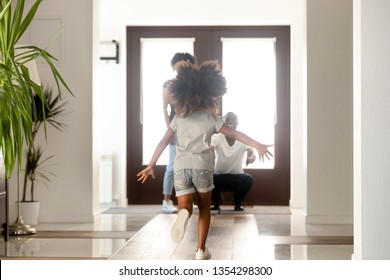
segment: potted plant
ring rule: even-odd
[[[31,23],[42,0],[36,0],[29,11],[25,11],[25,0],[0,0],[0,141],[1,149],[4,159],[4,167],[7,178],[11,177],[17,158],[22,164],[23,153],[23,149],[25,142],[29,147],[32,143],[33,121],[32,116],[36,113],[35,102],[31,102],[35,96],[41,99],[42,107],[46,102],[42,87],[31,79],[28,68],[26,66],[27,63],[41,56],[50,67],[52,73],[60,96],[62,91],[62,85],[68,92],[72,93],[55,66],[53,62],[55,58],[45,50],[35,46],[18,46],[17,43]]]
[[[3,157],[6,181],[12,176],[16,162],[18,162],[18,167],[22,166],[23,160],[23,150],[26,143],[27,147],[32,146],[33,138],[33,117],[36,113],[35,102],[32,102],[36,95],[40,99],[43,107],[46,102],[42,87],[33,80],[30,76],[29,70],[26,64],[41,56],[49,66],[57,87],[60,96],[63,88],[72,94],[68,86],[58,71],[53,62],[55,58],[45,50],[33,45],[21,46],[16,45],[31,23],[42,1],[43,0],[36,0],[29,10],[25,10],[25,0],[0,0],[0,151]]]
[[[32,142],[27,148],[25,162],[24,176],[22,196],[20,207],[21,215],[26,223],[29,224],[34,225],[38,223],[40,202],[35,199],[35,182],[40,179],[43,183],[50,182],[50,175],[54,175],[51,171],[46,170],[44,164],[54,156],[43,158],[43,149],[35,144],[36,137],[42,125],[49,124],[61,132],[64,125],[57,118],[65,112],[64,108],[66,104],[59,94],[54,97],[52,88],[43,88],[43,94],[46,101],[43,107],[42,104],[42,100],[38,95],[34,95],[33,101],[36,111],[32,118],[33,122],[32,133]]]

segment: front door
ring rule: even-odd
[[[244,169],[254,177],[255,184],[246,199],[246,204],[263,205],[288,205],[290,196],[290,33],[289,27],[127,27],[127,82],[127,196],[130,204],[149,204],[162,203],[162,183],[168,154],[163,154],[155,168],[156,180],[148,180],[144,185],[137,182],[136,175],[148,163],[157,144],[166,129],[162,112],[162,83],[173,75],[169,61],[175,52],[193,52],[199,64],[205,60],[216,59],[220,62],[227,81],[228,90],[221,102],[222,114],[232,111],[239,116],[239,125],[237,129],[266,144],[276,144],[272,150],[274,157],[271,162],[253,164]]]

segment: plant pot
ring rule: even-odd
[[[25,225],[36,225],[39,223],[40,203],[39,201],[35,201],[31,202],[20,202],[19,209],[19,216],[21,216]],[[16,203],[16,207],[18,207],[18,202],[14,202]]]

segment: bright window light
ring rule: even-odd
[[[237,114],[239,119],[238,129],[264,144],[275,144],[276,104],[276,81],[275,38],[222,38],[223,52],[223,73],[227,81],[227,91],[222,100],[223,114],[231,111]],[[175,76],[169,62],[176,52],[188,52],[193,54],[194,46],[194,38],[142,38],[141,43],[141,108],[140,121],[143,125],[143,164],[147,164],[151,158],[155,148],[166,130],[162,109],[162,87],[165,81]],[[248,168],[273,169],[275,164],[273,157],[270,161],[261,164],[258,160],[253,164],[249,165]],[[166,165],[168,161],[168,149],[166,149],[158,161],[157,165]],[[270,152],[274,153],[274,148],[270,148]]]
[[[164,120],[162,104],[163,97],[162,92],[163,85],[166,80],[174,77],[174,73],[172,68],[170,62],[174,54],[178,52],[187,52],[193,55],[195,38],[143,38],[141,41],[141,105],[140,121],[143,125],[143,164],[148,164],[158,143],[164,134],[167,128]],[[168,149],[166,149],[158,161],[157,165],[167,165],[169,156]]]
[[[227,92],[224,96],[222,102],[223,115],[230,111],[237,114],[239,121],[237,130],[241,131],[264,144],[275,144],[276,104],[276,83],[275,38],[222,38],[223,50],[223,73],[227,81]],[[264,164],[258,160],[254,163],[249,165],[248,168],[255,168],[270,169],[274,168],[274,158],[270,161],[266,160]],[[273,146],[269,151],[274,152]]]

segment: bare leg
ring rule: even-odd
[[[179,210],[183,208],[187,209],[189,213],[189,217],[191,217],[193,210],[193,202],[194,194],[192,193],[190,194],[182,195],[177,197],[178,201],[178,206]]]
[[[205,250],[205,245],[210,226],[211,216],[210,210],[211,202],[211,192],[207,192],[209,193],[197,193],[198,203],[199,212],[198,227],[198,248]]]

